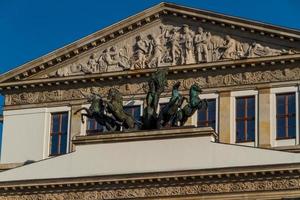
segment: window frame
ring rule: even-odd
[[[280,146],[286,146],[299,145],[299,87],[297,86],[289,86],[287,87],[281,87],[271,88],[270,93],[271,97],[270,98],[270,105],[271,117],[270,121],[271,133],[271,145],[275,147]],[[295,104],[296,116],[296,137],[294,138],[277,138],[277,105],[276,96],[279,94],[284,94],[287,93],[295,93],[295,98],[296,106]]]
[[[218,124],[219,120],[219,95],[216,93],[209,93],[205,94],[201,94],[198,96],[202,99],[206,99],[209,100],[214,99],[215,101],[215,131],[217,133],[219,133],[219,122]],[[194,117],[193,124],[198,127],[198,109],[197,112],[194,114],[193,119]]]
[[[64,107],[57,107],[47,108],[46,111],[46,122],[48,122],[46,128],[47,131],[46,132],[44,142],[44,148],[43,157],[46,158],[52,157],[54,156],[65,155],[63,154],[58,154],[52,155],[51,152],[51,145],[52,119],[52,114],[59,113],[67,113],[68,115],[67,133],[66,154],[70,152],[71,142],[70,137],[71,139],[71,131],[70,133],[71,125],[71,108],[66,106]]]
[[[256,90],[244,90],[242,91],[235,91],[231,92],[231,118],[231,130],[230,142],[234,144],[236,144],[248,146],[254,146],[254,147],[258,146],[258,139],[259,141],[258,134],[258,91]],[[249,96],[254,96],[255,106],[255,121],[254,119],[255,125],[255,133],[254,137],[255,137],[254,141],[237,142],[236,133],[236,98],[242,97],[246,97]]]
[[[254,102],[255,100],[255,95],[250,95],[248,96],[243,96],[235,97],[235,108],[237,112],[237,107],[236,107],[238,98],[239,99],[244,99],[245,102],[244,107],[244,116],[239,118],[239,117],[236,116],[236,111],[235,114],[235,134],[237,134],[236,132],[237,122],[239,121],[243,123],[245,125],[244,130],[244,138],[247,138],[244,141],[237,141],[237,137],[234,139],[236,140],[235,143],[241,143],[254,142],[255,140],[255,131],[254,134],[254,140],[249,140],[247,139],[248,134],[247,125],[249,121],[254,121],[255,124],[256,118],[256,112],[255,115],[249,119],[248,115],[246,115],[248,108],[248,99],[246,102],[245,99],[254,98]]]
[[[289,114],[287,113],[286,113],[282,116],[278,117],[277,110],[277,102],[278,104],[277,100],[277,96],[282,95],[289,95],[294,94],[295,96],[295,114],[294,112],[295,121],[297,121],[296,118],[296,112],[297,114],[296,106],[297,102],[296,101],[296,93],[294,92],[289,92],[285,93],[277,93],[276,96],[276,104],[275,102],[276,109],[275,107],[276,111],[276,140],[294,139],[296,138],[296,134],[297,132],[295,127],[295,129],[296,133],[295,131],[295,137],[290,137],[292,136],[285,135],[285,137],[278,137],[277,130],[277,119],[279,118],[287,120],[289,118]],[[289,105],[288,104],[287,105],[285,101],[285,106]],[[287,132],[288,134],[288,131]]]
[[[98,123],[96,123],[98,122],[94,119],[85,118],[85,122],[86,126],[85,124],[86,128],[85,126],[86,129],[86,133],[84,134],[89,135],[94,135],[100,132],[96,131],[96,129],[91,130],[93,129],[88,129],[88,120],[94,120],[94,127],[96,127]],[[103,133],[106,131],[101,132]]]

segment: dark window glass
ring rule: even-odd
[[[208,105],[207,109],[202,109],[198,110],[198,118],[197,123],[198,127],[213,127],[211,128],[216,129],[216,100],[214,99],[208,99]]]
[[[87,119],[87,135],[95,134],[99,133],[104,132],[106,131],[105,127],[101,125],[98,123],[97,122],[95,119]]]
[[[68,133],[68,113],[66,112],[62,112],[64,113],[53,113],[51,117],[52,120],[51,127],[50,142],[51,140],[50,149],[50,155],[58,155],[67,153]]]
[[[159,111],[158,115],[160,113],[163,108],[167,105],[168,105],[168,102],[163,102],[165,103],[159,103]],[[165,128],[169,128],[172,127],[172,123],[174,122],[175,118],[171,118],[169,122],[167,122],[169,123],[164,126]]]
[[[295,138],[296,136],[296,100],[295,93],[286,93],[282,94],[277,94],[276,97],[276,127],[277,139],[282,139]]]
[[[253,96],[249,96],[245,97],[240,97],[236,98],[236,142],[246,142],[255,141],[255,97]]]
[[[133,116],[135,120],[140,122],[141,120],[141,106],[139,105],[135,105],[131,106],[124,106],[124,108],[125,112],[126,112],[132,116]]]
[[[159,109],[160,111],[169,103],[166,102],[164,103],[159,103]]]

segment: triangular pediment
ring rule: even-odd
[[[142,13],[136,15],[98,32],[93,34],[59,50],[20,67],[5,74],[0,77],[0,82],[8,82],[32,79],[51,78],[75,76],[89,74],[99,74],[111,72],[129,71],[172,66],[221,62],[231,60],[240,60],[252,58],[267,57],[294,54],[300,52],[297,47],[300,36],[299,32],[222,15],[205,11],[196,10],[171,4],[162,3]]]

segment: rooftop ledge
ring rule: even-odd
[[[108,133],[93,135],[85,135],[75,136],[73,140],[73,144],[78,145],[90,144],[97,143],[113,143],[117,142],[138,141],[145,140],[168,139],[176,138],[195,137],[211,137],[211,141],[217,141],[217,135],[212,128],[208,127],[200,127],[202,128],[191,126],[187,126],[185,127],[177,127],[165,129],[157,130],[144,130],[125,132],[120,132]]]

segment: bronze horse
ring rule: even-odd
[[[207,101],[206,99],[202,100],[200,99],[199,95],[202,91],[200,87],[196,84],[193,84],[190,89],[189,94],[189,100],[187,104],[181,109],[176,113],[175,119],[173,122],[173,126],[178,126],[178,121],[181,127],[182,126],[186,123],[186,122],[190,116],[191,117],[198,109],[206,109],[208,105]]]
[[[164,127],[171,121],[173,121],[176,114],[178,110],[182,105],[185,99],[179,92],[180,82],[178,81],[173,85],[172,94],[172,95],[169,101],[161,110],[159,114],[158,121],[158,127],[160,128],[161,126]]]
[[[83,110],[87,113],[81,113],[81,120],[83,124],[84,122],[84,117],[90,118],[91,119],[95,119],[97,122],[98,123],[103,126],[109,131],[119,131],[120,129],[120,124],[117,123],[116,120],[109,116],[105,114],[105,105],[103,100],[100,95],[94,94],[93,94],[89,97],[88,98],[88,103],[92,103],[91,104],[89,108],[82,108],[78,110],[74,113],[75,115],[79,112]]]
[[[120,122],[125,129],[134,129],[136,124],[136,123],[133,117],[129,114],[124,111],[123,106],[123,101],[121,93],[116,89],[115,88],[111,88],[108,93],[108,98],[109,102],[107,102],[107,111],[113,115],[116,120],[116,121]]]

